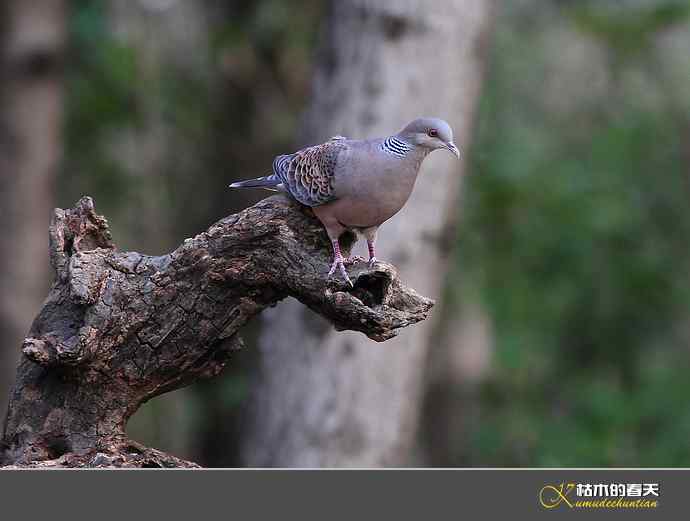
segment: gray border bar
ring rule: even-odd
[[[326,471],[253,470],[33,471],[0,471],[0,499],[3,513],[13,512],[29,519],[62,513],[70,518],[98,518],[110,512],[136,519],[151,515],[158,519],[213,517],[217,519],[302,519],[306,518],[359,520],[364,519],[514,519],[522,521],[544,516],[553,518],[612,519],[634,517],[648,519],[685,519],[688,515],[685,508],[686,486],[690,473],[686,470],[461,470],[368,470]],[[562,504],[550,510],[540,506],[539,493],[544,486],[556,486],[562,483],[629,483],[659,483],[658,507],[651,509],[578,509]]]

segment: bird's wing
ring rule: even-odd
[[[273,174],[281,179],[284,186],[290,194],[302,204],[312,207],[327,203],[335,199],[334,186],[334,178],[338,155],[348,147],[344,138],[338,136],[322,144],[306,148],[292,154],[277,156],[273,163]]]

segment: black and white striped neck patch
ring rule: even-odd
[[[385,139],[381,144],[381,148],[382,150],[395,156],[401,158],[405,157],[408,152],[414,147],[402,139],[392,136]]]

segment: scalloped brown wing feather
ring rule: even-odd
[[[283,180],[290,193],[300,202],[308,206],[317,206],[335,200],[334,187],[334,178],[338,154],[348,147],[341,139],[334,139],[322,144],[303,149],[293,154],[283,171],[277,173]]]

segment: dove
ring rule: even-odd
[[[229,188],[262,188],[286,193],[302,204],[311,208],[324,227],[332,244],[334,258],[328,276],[339,270],[344,280],[352,286],[340,248],[339,237],[349,229],[366,238],[371,267],[377,262],[375,248],[378,228],[402,209],[411,195],[422,163],[429,153],[437,149],[448,150],[459,159],[461,153],[453,141],[453,132],[448,123],[441,119],[424,117],[413,120],[396,134],[376,139],[357,140],[336,136],[321,144],[310,146],[290,154],[280,155],[274,158],[271,175],[232,183]]]

